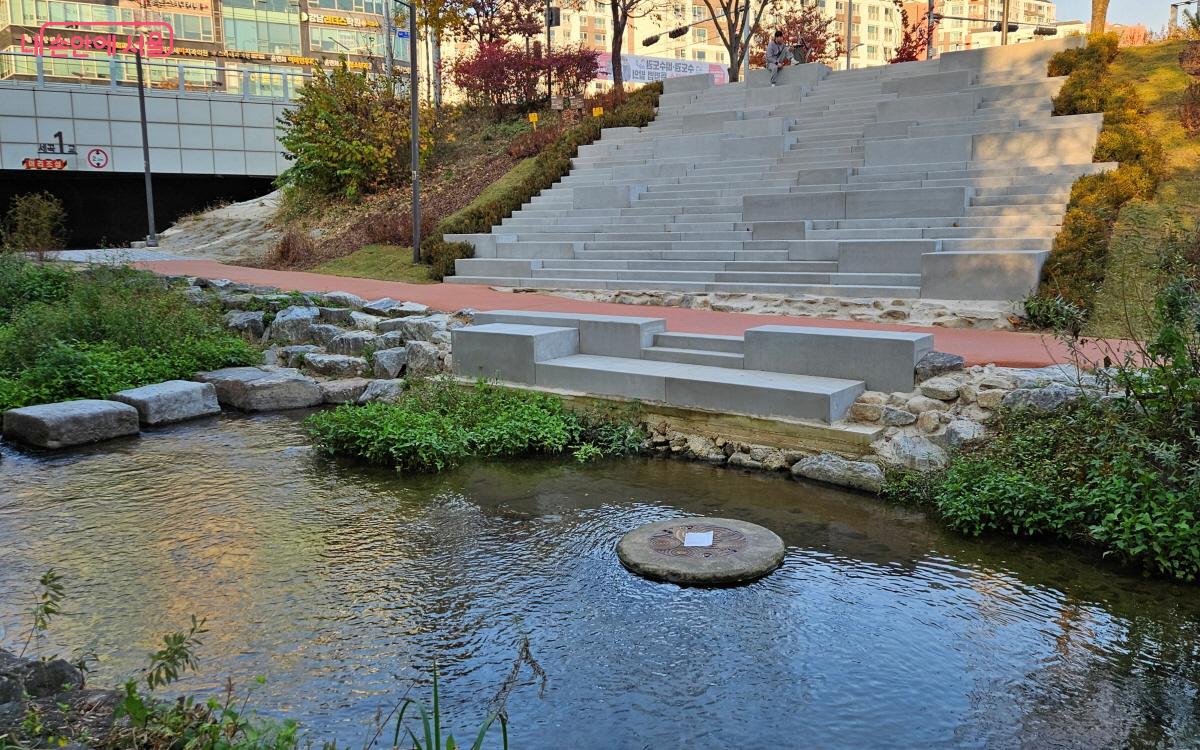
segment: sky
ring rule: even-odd
[[[1108,12],[1108,23],[1135,24],[1142,23],[1151,31],[1156,32],[1161,30],[1167,22],[1171,0],[1111,0]],[[1090,20],[1091,0],[1058,0],[1056,15],[1059,20]],[[1196,5],[1184,7],[1196,8]]]

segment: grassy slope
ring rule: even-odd
[[[1178,59],[1184,42],[1176,41],[1123,49],[1114,64],[1113,73],[1117,78],[1134,84],[1149,110],[1149,123],[1154,133],[1163,143],[1167,153],[1170,171],[1152,201],[1130,203],[1121,211],[1111,243],[1105,282],[1091,324],[1091,334],[1113,337],[1140,337],[1147,331],[1142,312],[1148,309],[1159,283],[1156,271],[1159,244],[1156,240],[1165,222],[1177,215],[1193,226],[1200,215],[1200,138],[1189,136],[1179,122],[1179,107],[1190,78],[1179,68]]]
[[[414,268],[411,262],[411,248],[391,245],[372,244],[350,254],[313,268],[314,272],[342,276],[414,283],[432,283],[428,275],[428,267],[423,265]],[[461,209],[456,214],[493,199],[524,179],[529,173],[533,165],[533,157],[520,162],[477,195],[468,205]]]

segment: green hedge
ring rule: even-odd
[[[529,175],[510,190],[485,203],[474,205],[449,217],[438,225],[436,231],[422,242],[422,256],[431,266],[431,276],[437,280],[454,273],[454,260],[472,257],[472,247],[465,243],[446,243],[442,235],[485,233],[536,195],[548,189],[570,172],[572,159],[576,156],[579,147],[597,141],[603,128],[626,127],[642,127],[654,120],[657,103],[662,91],[662,83],[654,83],[646,86],[633,93],[621,104],[599,118],[588,118],[582,123],[564,131],[556,141],[537,155]]]
[[[1088,313],[1103,282],[1111,234],[1120,209],[1130,200],[1151,198],[1166,165],[1163,147],[1150,130],[1144,106],[1131,84],[1116,83],[1108,71],[1118,52],[1116,34],[1091,35],[1087,46],[1058,53],[1049,61],[1049,76],[1069,76],[1054,101],[1055,116],[1104,112],[1104,122],[1093,157],[1096,162],[1120,162],[1119,169],[1102,174],[1082,176],[1073,184],[1064,221],[1043,271],[1038,298],[1066,301]]]

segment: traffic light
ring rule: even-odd
[[[1009,22],[1008,25],[1008,33],[1014,33],[1018,31],[1019,25],[1016,23]],[[993,32],[1000,32],[1002,29],[1002,22],[997,22],[992,29]]]
[[[658,42],[660,38],[660,35],[654,35],[644,39],[642,43],[646,47],[652,46]]]
[[[668,37],[673,39],[681,37],[687,34],[688,30],[688,26],[683,26],[670,30],[668,33]]]
[[[547,27],[557,27],[561,25],[561,8],[552,6],[548,6],[545,11]]]
[[[1039,36],[1052,36],[1057,35],[1058,31],[1056,27],[1037,26],[1032,34]]]

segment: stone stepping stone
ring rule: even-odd
[[[133,406],[115,401],[87,399],[25,407],[6,411],[3,416],[3,434],[6,439],[45,449],[54,449],[87,444],[139,434],[139,414]]]
[[[786,547],[777,535],[764,527],[735,519],[692,517],[653,522],[630,531],[619,542],[617,548],[618,558],[625,567],[635,573],[651,579],[685,585],[729,585],[749,582],[772,572],[782,564]]]
[[[216,414],[221,411],[215,386],[210,383],[201,383],[177,380],[160,383],[122,391],[113,395],[112,399],[132,406],[137,410],[141,424],[149,426],[173,423]]]

